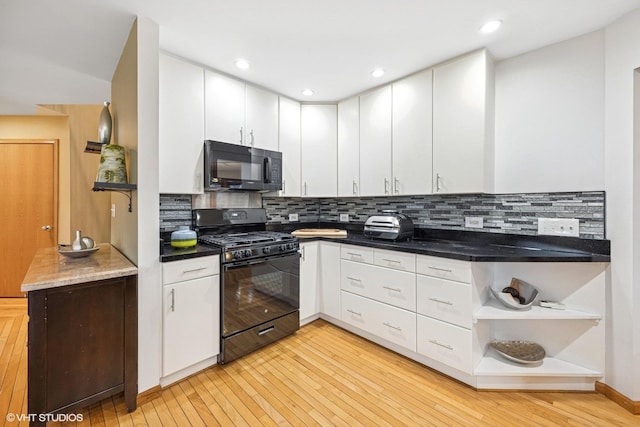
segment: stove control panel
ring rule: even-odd
[[[247,260],[289,253],[297,252],[299,248],[299,244],[296,240],[295,242],[281,243],[273,243],[245,248],[231,248],[223,252],[224,254],[223,258],[225,262],[234,262],[243,260]]]

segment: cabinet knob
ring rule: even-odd
[[[46,231],[50,231],[54,228],[50,225],[45,225],[41,227],[42,230]]]

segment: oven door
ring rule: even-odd
[[[297,252],[286,255],[232,263],[222,265],[223,272],[221,289],[222,313],[222,336],[227,337],[260,324],[299,310],[299,282],[300,254]]]

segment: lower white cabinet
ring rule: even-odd
[[[416,316],[415,312],[405,310],[382,303],[344,291],[342,291],[341,301],[342,309],[342,320],[350,324],[379,337],[413,351],[416,351]]]
[[[418,314],[417,317],[417,352],[468,374],[473,374],[472,339],[472,333],[470,329],[464,328]]]
[[[305,324],[318,317],[320,309],[319,287],[318,278],[318,242],[300,242],[300,249],[301,256],[300,261],[300,291],[299,296],[300,310],[299,308],[300,323]]]
[[[220,352],[220,291],[219,256],[213,256],[163,263],[163,377],[176,373],[215,356]],[[195,276],[184,280],[185,275]]]
[[[319,242],[319,263],[318,276],[320,299],[320,312],[335,319],[340,319],[341,314],[340,297],[340,262],[341,244],[330,242]]]

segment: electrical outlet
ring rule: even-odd
[[[543,235],[566,236],[579,237],[579,219],[547,218],[538,218],[538,234]]]
[[[290,222],[297,222],[299,219],[299,217],[297,213],[290,213],[288,218]]]
[[[465,227],[468,228],[476,228],[480,229],[483,228],[483,217],[465,217]]]
[[[349,222],[349,214],[347,213],[342,213],[344,214],[340,214],[339,218],[340,222]]]
[[[111,206],[111,215],[114,219],[116,216],[116,206],[117,205],[113,204]]]

